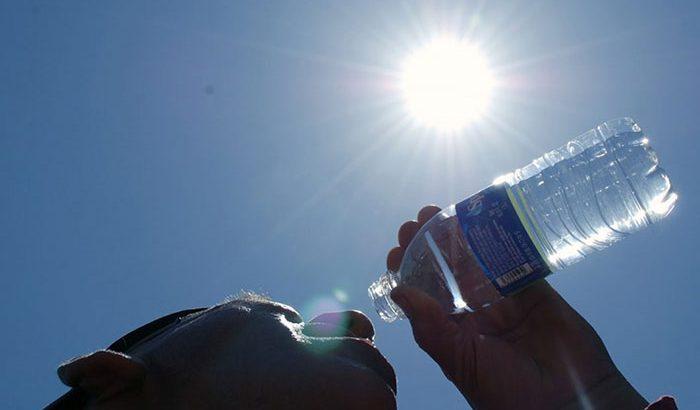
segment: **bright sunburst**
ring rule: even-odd
[[[401,86],[408,109],[415,118],[424,125],[443,131],[456,131],[484,115],[488,109],[495,81],[487,62],[477,47],[467,42],[449,38],[442,38],[432,42],[410,54],[403,64],[401,76]]]

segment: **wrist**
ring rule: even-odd
[[[579,394],[560,409],[563,410],[594,409],[599,410],[615,409],[624,410],[643,410],[649,404],[625,378],[619,371],[615,372],[590,388]]]

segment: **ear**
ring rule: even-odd
[[[139,359],[120,353],[108,350],[101,350],[93,353],[75,358],[59,366],[57,372],[61,381],[68,386],[80,388],[93,396],[103,399],[129,389],[142,386],[146,373],[146,367]]]

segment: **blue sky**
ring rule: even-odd
[[[360,308],[376,322],[379,345],[398,371],[400,409],[463,408],[466,404],[432,362],[413,344],[407,322],[381,324],[371,307],[365,289],[383,268],[386,251],[394,245],[396,228],[426,203],[450,204],[487,185],[493,179],[607,119],[630,115],[645,129],[681,196],[676,211],[666,220],[550,278],[551,282],[598,331],[621,370],[647,399],[673,393],[683,408],[700,408],[700,396],[695,381],[700,367],[697,290],[700,284],[697,238],[700,233],[697,130],[700,60],[699,7],[691,2],[373,2],[14,2],[0,2],[0,234],[1,314],[0,401],[8,408],[37,408],[64,391],[54,371],[62,360],[108,345],[117,336],[155,317],[182,308],[212,304],[242,289],[264,292],[309,314],[325,306]],[[408,119],[392,81],[403,57],[429,37],[443,32],[465,34],[479,44],[504,84],[497,90],[488,119],[474,125],[454,139],[440,138]]]

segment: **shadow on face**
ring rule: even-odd
[[[396,385],[393,369],[373,345],[374,329],[368,318],[358,311],[337,312],[321,315],[307,322],[291,307],[258,297],[247,297],[222,304],[185,318],[176,326],[159,336],[136,347],[123,357],[142,364],[143,371],[138,383],[121,382],[108,393],[99,390],[92,392],[94,408],[120,408],[126,407],[173,408],[347,409],[394,409]],[[89,380],[90,376],[63,377],[79,373],[76,369],[93,354],[70,362],[59,369],[62,380]],[[104,364],[99,376],[105,377]],[[111,358],[121,362],[128,359]]]

